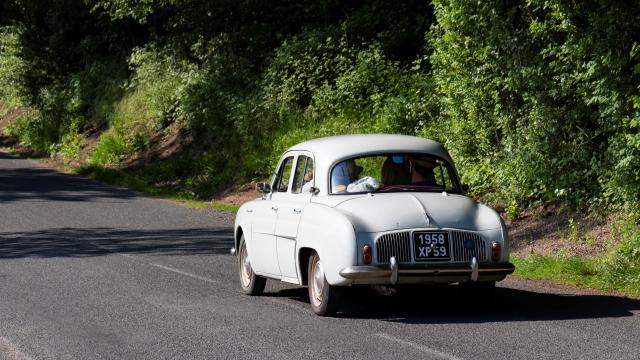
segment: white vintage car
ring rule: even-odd
[[[341,288],[357,284],[384,285],[442,283],[456,283],[481,291],[490,290],[515,269],[509,261],[507,232],[504,222],[495,211],[465,196],[450,155],[439,143],[424,138],[396,135],[348,135],[322,138],[301,143],[287,150],[280,159],[271,183],[259,183],[256,187],[263,197],[241,205],[235,221],[235,247],[230,251],[238,256],[238,269],[242,291],[250,296],[262,293],[267,278],[308,286],[311,306],[317,315],[332,315],[337,309]]]

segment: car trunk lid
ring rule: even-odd
[[[413,193],[377,193],[355,197],[351,197],[334,205],[338,209],[347,215],[352,221],[356,230],[360,232],[378,232],[412,228],[444,228],[475,229],[475,221],[477,213],[478,204],[468,197],[460,195],[443,193],[411,192]]]

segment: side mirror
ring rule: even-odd
[[[470,188],[468,184],[462,184],[461,187],[463,191],[464,193],[465,191],[465,193],[469,191],[469,187]]]
[[[261,194],[267,194],[271,192],[272,191],[271,186],[269,183],[261,182],[257,183],[256,184],[256,191]]]
[[[309,190],[310,193],[314,195],[317,195],[320,191],[320,189],[316,187],[311,187]]]

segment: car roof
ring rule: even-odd
[[[448,161],[456,173],[455,166],[449,154],[440,143],[429,139],[414,136],[381,134],[358,134],[354,135],[343,135],[319,138],[300,143],[288,149],[280,160],[290,156],[290,152],[310,152],[314,157],[315,167],[314,186],[319,188],[319,195],[329,195],[330,178],[329,174],[331,167],[339,161],[359,156],[387,153],[417,153],[434,155]]]
[[[317,157],[321,157],[326,161],[331,162],[354,156],[373,153],[396,152],[411,152],[432,154],[452,162],[448,152],[444,149],[440,143],[429,139],[413,136],[384,134],[357,134],[355,135],[345,135],[325,137],[311,140],[300,143],[290,148],[288,151],[308,151],[312,153]]]

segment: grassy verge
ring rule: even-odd
[[[74,170],[77,174],[110,184],[124,187],[153,196],[171,200],[182,204],[191,208],[208,208],[230,212],[237,212],[239,206],[235,205],[211,201],[200,200],[196,198],[194,194],[190,192],[157,187],[149,183],[136,174],[113,169],[109,169],[97,166],[86,166]]]
[[[240,206],[238,205],[224,203],[218,202],[207,201],[197,200],[181,200],[182,203],[188,207],[197,209],[208,208],[224,211],[231,212],[237,212]]]
[[[550,280],[566,284],[608,291],[622,292],[635,297],[640,296],[640,231],[636,216],[627,216],[626,218],[616,219],[611,222],[612,234],[607,254],[596,258],[573,256],[547,255],[532,255],[522,258],[513,256],[511,260],[517,268],[514,275],[527,279]]]
[[[153,185],[152,178],[175,178],[171,166],[164,166],[160,165],[144,171],[152,171],[154,176],[149,176],[141,172],[113,169],[103,165],[83,165],[79,167],[69,164],[63,152],[62,154],[62,163],[55,160],[47,166],[53,166],[63,171],[74,173],[106,183],[131,189],[151,196],[170,200],[191,208],[207,208],[229,212],[237,212],[239,205],[213,201],[201,200],[191,191]],[[20,156],[28,158],[46,158],[55,159],[55,155],[34,151],[32,147],[24,144],[13,134],[6,134],[6,129],[0,129],[0,135],[4,133],[7,143],[0,147],[1,150]],[[77,158],[82,149],[78,148],[78,154],[73,154],[72,158]]]
[[[598,260],[594,259],[578,257],[572,257],[568,258],[557,256],[532,255],[523,258],[511,256],[511,261],[517,268],[513,275],[526,279],[543,280],[553,280],[562,283],[572,285],[605,290],[611,290],[612,288],[605,285],[601,278],[601,272]]]

